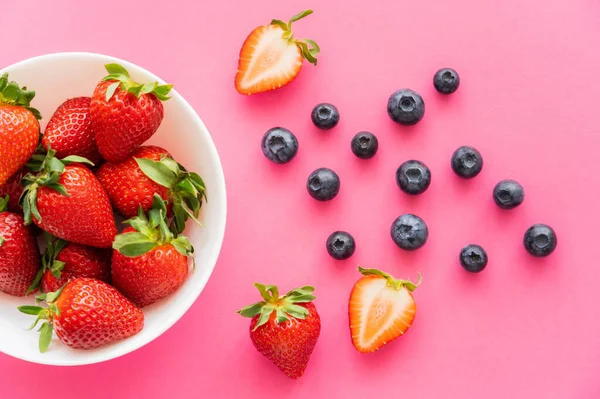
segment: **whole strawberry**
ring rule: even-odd
[[[92,96],[90,108],[92,127],[100,154],[109,162],[120,162],[124,160],[138,147],[150,138],[157,130],[163,118],[164,112],[161,101],[167,101],[172,85],[161,85],[157,82],[144,84],[139,84],[134,82],[125,68],[117,64],[106,64],[105,68],[109,74],[98,84]]]
[[[253,304],[238,311],[242,316],[252,318],[250,325],[250,337],[257,350],[273,363],[290,378],[296,379],[302,377],[320,334],[321,324],[316,308],[312,302],[316,298],[313,294],[314,288],[309,286],[293,290],[280,297],[277,287],[272,285],[267,286],[256,283],[255,287],[260,291],[263,301]]]
[[[14,213],[6,211],[9,200],[8,196],[0,199],[0,291],[15,296],[22,296],[26,295],[27,290],[34,280],[40,266],[40,255],[35,236],[32,231],[31,226],[25,226],[23,217]]]
[[[102,159],[96,145],[93,132],[91,128],[90,107],[91,98],[87,97],[78,97],[69,99],[59,106],[47,124],[42,140],[42,147],[47,151],[50,147],[55,150],[57,158],[62,158],[72,155],[76,155],[84,157],[95,163],[99,163]]]
[[[10,177],[26,164],[35,151],[39,140],[39,125],[38,120],[42,117],[37,110],[29,106],[36,92],[20,87],[15,81],[8,82],[8,73],[0,76],[0,187],[4,184]]]
[[[135,150],[133,154],[121,163],[106,163],[97,171],[96,175],[106,191],[115,209],[124,217],[131,218],[136,216],[140,206],[146,214],[152,207],[153,198],[156,193],[168,203],[168,216],[173,212],[175,216],[172,221],[175,231],[182,232],[185,227],[185,223],[188,218],[197,219],[202,203],[206,196],[204,182],[198,174],[188,171],[182,166],[173,160],[170,154],[165,149],[154,146],[142,146]]]
[[[39,302],[46,301],[48,308],[37,306],[21,306],[17,308],[23,313],[38,316],[31,329],[40,321],[44,321],[40,329],[39,348],[41,352],[47,352],[54,330],[63,343],[75,349],[91,349],[133,336],[143,329],[144,316],[141,310],[137,308],[113,287],[104,282],[88,278],[78,278],[68,283],[58,291],[40,295],[35,299]]]
[[[25,168],[21,168],[7,180],[4,184],[0,186],[0,197],[9,196],[8,209],[11,212],[22,214],[23,210],[19,204],[19,199],[23,191],[23,186],[21,185],[21,181],[26,174],[27,176],[28,170]]]
[[[109,283],[111,275],[110,268],[110,253],[108,249],[103,249],[88,247],[81,245],[67,242],[47,234],[47,244],[46,249],[42,257],[42,266],[38,273],[34,282],[29,289],[30,292],[38,288],[41,284],[42,292],[51,292],[56,291],[73,279],[81,277],[92,278]]]
[[[123,234],[116,236],[113,246],[112,265],[112,280],[115,287],[139,307],[145,307],[169,295],[178,289],[183,283],[188,274],[188,257],[192,255],[193,249],[187,237],[180,235],[174,235],[167,226],[165,202],[155,194],[153,207],[147,218],[141,208],[138,216],[127,221],[131,226],[124,230]]]
[[[32,221],[43,230],[64,240],[79,244],[102,248],[110,248],[116,234],[116,227],[109,198],[94,174],[81,163],[89,163],[87,159],[77,156],[70,156],[60,160],[55,157],[55,150],[49,150],[37,173],[28,174],[23,180],[26,185],[21,201],[21,205],[24,210],[25,221],[28,225]]]

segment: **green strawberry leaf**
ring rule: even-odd
[[[22,313],[30,315],[38,315],[45,310],[43,307],[37,306],[27,305],[23,305],[25,306],[19,306],[17,309]]]
[[[282,309],[279,307],[277,307],[276,310],[276,322],[279,324],[284,323],[289,320],[289,319]]]
[[[176,175],[166,166],[160,162],[157,162],[149,159],[141,158],[134,158],[140,168],[145,175],[153,181],[165,187],[170,188],[174,187],[176,183]]]
[[[158,82],[154,82],[152,83],[148,83],[143,85],[141,89],[141,94],[145,94],[152,93],[158,86]]]
[[[110,74],[114,74],[123,75],[129,78],[130,76],[128,72],[124,67],[119,64],[115,63],[109,63],[111,64],[106,64],[105,67],[106,71]]]
[[[188,238],[182,235],[171,241],[171,243],[175,248],[178,252],[185,256],[190,256],[193,252],[193,248]]]
[[[309,10],[311,9],[307,10],[304,10],[290,18],[288,25],[289,25],[290,29],[293,22],[295,22],[313,13],[313,10]]]
[[[59,184],[51,183],[46,186],[56,191],[62,195],[67,197],[70,196],[63,185]],[[37,210],[37,206],[35,206],[36,212]]]
[[[283,21],[275,19],[274,18],[271,22],[271,25],[275,25],[279,26],[285,31],[289,31],[289,28],[287,24]]]
[[[263,306],[261,311],[260,316],[253,330],[254,331],[256,331],[259,327],[263,325],[269,320],[270,316],[274,309],[273,305],[269,304],[265,304],[267,305]]]
[[[53,333],[53,328],[51,323],[44,323],[41,328],[40,330],[39,345],[39,349],[41,353],[45,353],[48,349],[51,342],[52,337]]]
[[[52,265],[50,269],[51,272],[54,277],[58,279],[61,277],[61,274],[65,266],[65,262],[55,260]]]
[[[0,197],[0,213],[4,212],[7,210],[9,201],[9,195],[4,196],[6,197]]]
[[[160,85],[156,87],[153,91],[153,93],[158,99],[162,101],[166,101],[170,99],[172,97],[168,96],[168,95],[172,89],[173,85],[171,84],[163,84],[165,85]]]
[[[75,155],[70,155],[60,160],[64,165],[68,165],[72,163],[81,163],[88,164],[92,166],[95,166],[95,164],[87,158]]]
[[[256,303],[243,308],[236,312],[244,317],[252,318],[257,315],[261,313],[262,308],[266,305],[266,301],[263,301]]]
[[[4,237],[0,235],[0,248],[4,243],[6,241]]]
[[[44,268],[40,268],[37,273],[33,281],[26,291],[25,295],[27,296],[28,295],[32,292],[36,290],[40,285],[40,283],[44,273]]]
[[[17,100],[20,92],[20,88],[18,84],[15,81],[11,82],[6,86],[2,92],[2,95],[5,101],[9,103],[15,103]]]
[[[107,87],[106,94],[106,101],[108,102],[114,95],[117,89],[120,85],[120,82],[118,81],[114,83],[113,83]]]
[[[171,158],[167,157],[163,157],[159,162],[173,172],[174,175],[177,176],[180,174],[182,167],[175,161]]]
[[[305,307],[297,305],[291,304],[287,304],[283,307],[283,311],[288,314],[298,319],[305,319],[307,315],[308,317],[309,311]]]
[[[150,239],[146,236],[138,232],[129,232],[123,234],[117,235],[113,243],[113,248],[125,256],[130,257],[136,257],[144,254],[157,247],[158,243]]]

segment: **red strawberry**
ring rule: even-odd
[[[76,156],[70,156],[61,160],[54,157],[55,151],[50,149],[37,174],[28,174],[24,179],[26,186],[21,202],[27,225],[33,220],[40,228],[55,236],[74,243],[102,248],[110,248],[116,234],[116,227],[109,199],[100,183],[91,171],[80,162],[90,162],[84,158]]]
[[[102,159],[96,145],[93,133],[91,128],[90,107],[91,98],[87,97],[76,97],[68,100],[58,107],[54,114],[48,122],[42,141],[43,148],[47,151],[49,147],[55,150],[57,158],[62,158],[72,155],[76,155],[84,157],[95,163],[99,163]]]
[[[293,379],[300,378],[303,374],[319,337],[321,328],[320,318],[314,305],[313,287],[307,286],[293,290],[280,297],[277,287],[272,285],[266,286],[256,283],[255,287],[260,291],[263,301],[253,304],[238,311],[242,316],[252,318],[250,325],[250,337],[257,350],[279,368],[284,374]]]
[[[390,275],[375,269],[364,269],[359,266],[359,270],[364,276],[356,282],[351,293],[348,307],[351,336],[353,344],[358,351],[362,353],[373,352],[402,335],[409,329],[413,322],[416,312],[416,306],[412,293],[421,284],[421,275],[416,285],[408,280],[396,280]]]
[[[194,251],[187,237],[182,235],[176,236],[171,233],[167,226],[165,202],[155,194],[153,207],[147,219],[141,209],[138,216],[126,222],[132,226],[125,229],[123,233],[115,238],[112,260],[112,277],[114,286],[139,307],[147,306],[169,295],[178,289],[183,283],[188,274],[188,258]]]
[[[91,349],[135,335],[142,330],[144,322],[144,316],[141,310],[137,308],[113,287],[104,282],[88,278],[78,278],[71,281],[59,291],[40,295],[35,299],[39,302],[46,301],[49,308],[43,308],[39,306],[22,306],[18,308],[21,312],[38,316],[31,328],[35,327],[40,320],[44,321],[40,329],[39,347],[41,352],[47,352],[54,330],[61,341],[65,344],[75,349]]]
[[[38,121],[41,117],[38,111],[30,106],[30,101],[35,97],[35,92],[21,87],[15,82],[8,82],[8,73],[0,76],[0,187],[4,184],[10,177],[26,164],[35,151],[39,140],[39,125]]]
[[[161,101],[167,101],[172,85],[160,85],[156,82],[143,85],[133,82],[127,70],[118,64],[107,64],[106,69],[109,74],[98,84],[92,96],[90,109],[92,126],[98,148],[101,154],[107,161],[115,163],[123,161],[138,147],[150,138],[157,130],[163,118],[164,111]]]
[[[202,202],[206,195],[204,183],[198,174],[186,171],[182,166],[175,162],[167,151],[159,147],[153,146],[142,146],[135,150],[133,154],[123,162],[116,164],[106,163],[97,171],[96,175],[106,191],[115,209],[124,217],[131,218],[136,216],[140,206],[145,213],[151,210],[154,194],[158,194],[162,199],[168,202],[168,216],[173,209],[175,216],[173,222],[177,231],[182,233],[187,218],[197,219]]]
[[[270,25],[261,26],[252,31],[241,48],[238,68],[235,80],[235,86],[238,93],[250,95],[279,88],[288,84],[296,78],[300,72],[304,59],[315,65],[317,64],[316,56],[320,51],[319,46],[313,41],[309,39],[295,39],[291,29],[292,23],[312,14],[313,10],[306,10],[292,17],[288,23],[278,20],[272,20]]]
[[[40,255],[35,236],[32,231],[31,226],[25,226],[23,217],[14,213],[8,212],[6,210],[9,200],[8,196],[0,199],[0,291],[16,296],[25,296],[28,288],[32,283],[38,271],[40,264]]]
[[[109,283],[111,274],[110,267],[110,253],[108,249],[101,249],[83,246],[78,244],[69,243],[63,240],[49,236],[46,249],[42,258],[42,267],[39,271],[34,282],[30,288],[30,291],[37,289],[41,283],[42,291],[46,293],[56,291],[73,279],[81,277],[92,278]]]
[[[8,209],[10,212],[22,214],[22,209],[19,203],[19,199],[23,191],[23,188],[21,184],[22,179],[28,172],[26,168],[21,168],[7,180],[4,184],[0,186],[0,197],[9,196]]]

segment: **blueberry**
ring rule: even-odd
[[[402,125],[413,125],[419,122],[423,118],[425,110],[424,102],[421,96],[415,92],[409,89],[402,89],[393,93],[389,98],[387,106],[387,110],[388,114],[392,120]]]
[[[400,248],[406,250],[415,250],[421,248],[426,243],[428,236],[428,229],[426,223],[419,217],[413,214],[404,214],[397,218],[392,224],[390,233],[393,241]]]
[[[433,79],[433,83],[437,91],[443,94],[450,94],[455,92],[458,88],[460,84],[460,79],[458,73],[454,70],[450,68],[443,68],[436,72]]]
[[[364,131],[360,132],[354,136],[351,142],[351,148],[353,153],[359,158],[364,159],[368,159],[373,157],[376,153],[378,149],[378,140],[376,136],[369,132]]]
[[[466,179],[472,178],[478,175],[482,169],[483,165],[483,159],[479,151],[472,147],[466,146],[462,146],[453,153],[451,161],[451,165],[454,172],[459,176]]]
[[[417,195],[426,191],[431,182],[431,174],[429,168],[422,162],[414,160],[409,160],[400,165],[396,172],[396,182],[400,189],[404,192],[411,195]]]
[[[474,273],[478,273],[485,269],[488,262],[488,258],[486,252],[480,245],[471,244],[466,246],[461,250],[459,258],[461,264],[464,269],[469,272]]]
[[[261,143],[263,154],[271,161],[278,164],[283,164],[291,161],[297,153],[298,149],[298,141],[295,135],[287,129],[279,127],[275,127],[267,131],[263,137]]]
[[[318,128],[323,130],[327,130],[331,129],[337,125],[340,117],[338,109],[334,105],[326,103],[321,103],[314,107],[311,114],[311,118],[314,125]]]
[[[493,197],[495,202],[500,208],[508,210],[514,208],[518,206],[523,202],[524,198],[524,190],[522,186],[517,182],[513,180],[501,180],[494,188],[493,193]]]
[[[326,243],[326,247],[328,252],[330,256],[337,260],[344,260],[350,257],[354,254],[356,247],[355,241],[353,237],[349,233],[342,231],[336,231],[329,236]]]
[[[524,235],[523,242],[526,250],[532,255],[536,257],[544,257],[550,255],[556,247],[557,243],[557,237],[554,231],[550,226],[543,224],[535,224],[526,231]]]
[[[310,195],[315,199],[321,201],[328,201],[336,197],[340,189],[340,180],[338,175],[333,170],[326,168],[319,168],[310,174],[307,181],[307,189]]]

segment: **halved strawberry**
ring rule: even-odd
[[[319,46],[313,41],[309,39],[295,39],[291,29],[292,23],[312,14],[313,10],[306,10],[292,17],[288,23],[278,20],[272,20],[270,25],[258,27],[250,33],[242,47],[235,82],[236,89],[239,93],[249,95],[276,89],[286,85],[296,78],[301,69],[304,59],[315,65],[317,64],[316,56],[320,51]]]
[[[420,274],[417,285],[408,280],[397,280],[387,273],[374,269],[364,269],[359,266],[359,270],[364,276],[356,282],[351,293],[348,307],[351,336],[353,344],[358,351],[362,353],[373,352],[379,349],[389,342],[402,335],[411,327],[416,314],[416,306],[412,293],[421,283]]]

